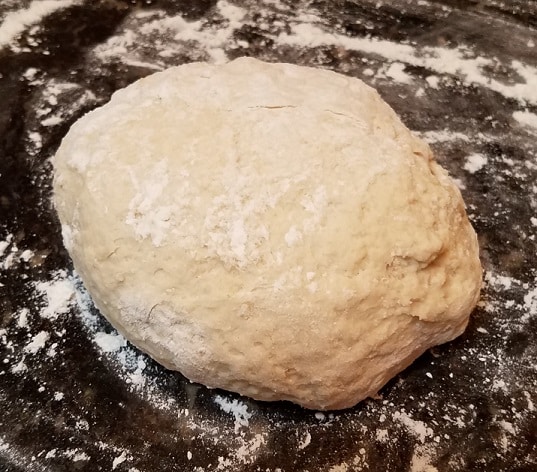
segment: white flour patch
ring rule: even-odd
[[[66,278],[66,273],[63,271],[59,271],[53,275],[52,280],[47,282],[36,282],[35,287],[39,293],[45,297],[46,305],[41,309],[40,314],[44,318],[54,320],[58,318],[58,316],[69,313],[71,303],[74,298],[74,292],[72,283]]]
[[[0,451],[5,451],[9,449],[9,444],[6,442],[1,438],[0,439]]]
[[[6,240],[2,241],[0,241],[0,257],[2,257],[9,246],[10,245],[13,238],[13,235],[11,234],[7,236]]]
[[[487,157],[482,154],[474,153],[467,156],[466,161],[463,168],[472,174],[482,169],[488,162]]]
[[[244,443],[237,449],[236,456],[239,462],[244,463],[251,463],[253,458],[261,447],[267,443],[266,434],[261,434],[257,433],[251,440],[244,441]]]
[[[83,419],[76,421],[76,427],[78,430],[87,431],[89,430],[89,424],[87,420]]]
[[[413,435],[417,437],[422,444],[424,443],[427,438],[432,437],[434,431],[427,425],[424,422],[412,419],[407,413],[403,412],[396,411],[393,415],[393,419],[399,422]]]
[[[33,251],[27,249],[23,251],[20,256],[20,259],[25,262],[29,262],[30,260],[34,255]]]
[[[460,132],[454,132],[447,129],[442,130],[433,130],[420,133],[415,133],[430,144],[437,143],[441,143],[457,141],[470,142],[470,137]]]
[[[160,246],[166,240],[171,224],[171,218],[173,207],[160,205],[158,203],[161,196],[168,184],[168,165],[166,161],[160,161],[154,167],[151,172],[149,177],[140,183],[132,175],[133,183],[137,191],[129,205],[129,210],[125,222],[133,227],[136,237],[140,239],[150,238],[155,246]]]
[[[495,273],[490,271],[486,271],[484,278],[487,283],[496,288],[500,288],[506,290],[512,288],[516,284],[521,283],[515,279],[511,277]]]
[[[24,360],[21,360],[18,364],[14,365],[11,369],[11,372],[16,374],[17,373],[22,373],[27,371],[28,369],[25,363],[24,364]]]
[[[434,89],[438,89],[440,84],[440,79],[438,76],[433,75],[426,77],[426,79],[425,79],[428,84],[428,86]]]
[[[305,435],[301,438],[298,444],[298,449],[302,450],[303,449],[310,445],[311,441],[311,435],[309,431],[306,431]]]
[[[405,84],[409,84],[413,82],[413,77],[405,72],[405,64],[398,62],[393,62],[388,68],[385,73],[387,77],[391,78],[397,82]]]
[[[126,341],[124,337],[119,334],[110,334],[102,332],[99,332],[94,335],[94,339],[96,343],[103,352],[109,353],[117,351],[122,347],[126,346]]]
[[[39,121],[41,127],[30,131],[28,135],[28,140],[30,144],[30,152],[35,154],[36,151],[40,149],[42,140],[41,135],[42,131],[47,132],[47,128],[58,126],[78,113],[89,104],[97,102],[97,98],[93,92],[76,83],[59,81],[55,79],[44,81],[38,81],[39,89],[41,94],[34,112]],[[58,103],[69,104],[60,107]]]
[[[232,414],[235,420],[235,432],[238,432],[241,427],[246,427],[249,425],[249,421],[252,416],[252,414],[248,412],[248,406],[245,404],[235,399],[231,400],[225,398],[219,395],[214,398],[214,401],[224,412]]]
[[[389,434],[388,430],[384,429],[378,429],[376,432],[376,439],[378,442],[385,443],[389,440]]]
[[[6,269],[4,270],[10,269],[13,264],[15,260],[15,254],[18,250],[17,246],[13,242],[13,234],[8,234],[6,239],[0,242],[0,269]],[[8,247],[10,249],[8,252]]]
[[[528,290],[523,299],[524,303],[524,314],[521,319],[521,321],[526,322],[531,318],[537,316],[537,285],[533,288]]]
[[[61,124],[63,120],[61,116],[51,116],[41,121],[41,125],[45,127],[50,127],[55,126]]]
[[[55,452],[53,457],[58,456],[66,457],[72,460],[73,462],[88,461],[91,459],[89,455],[77,448],[72,449],[66,449],[65,451],[61,451],[54,449]]]
[[[17,10],[8,14],[2,21],[0,25],[0,48],[9,44],[19,36],[29,27],[38,23],[45,17],[53,13],[58,10],[77,4],[79,0],[33,0],[26,9]]]
[[[438,469],[432,465],[432,459],[433,451],[430,446],[425,446],[419,445],[415,447],[411,461],[410,472],[438,472]]]
[[[216,5],[215,17],[216,23],[201,21],[187,21],[181,16],[170,16],[165,11],[157,10],[135,14],[127,18],[123,32],[111,38],[104,44],[95,48],[94,52],[99,59],[107,61],[115,57],[125,64],[159,70],[165,68],[171,58],[179,51],[186,49],[199,51],[201,56],[213,63],[222,63],[228,60],[226,49],[237,42],[233,39],[233,33],[243,25],[243,20],[247,11],[225,0],[219,0]],[[143,50],[138,46],[150,43],[157,53],[147,58]],[[163,42],[162,38],[168,39]]]
[[[41,151],[43,142],[41,134],[35,131],[30,131],[28,134],[29,149],[28,150],[30,155],[36,155]]]
[[[30,313],[29,309],[25,308],[22,308],[17,314],[17,326],[20,328],[28,328],[28,316]]]
[[[56,457],[57,449],[55,448],[48,451],[45,456],[45,459],[50,459]]]
[[[537,114],[531,112],[526,110],[527,111],[515,111],[513,114],[513,118],[519,123],[523,125],[528,126],[537,130]]]
[[[127,456],[125,452],[122,452],[121,454],[113,459],[112,468],[112,470],[114,470],[121,464],[127,460]]]
[[[25,346],[24,351],[31,354],[36,354],[40,350],[44,348],[46,344],[50,337],[50,333],[45,331],[41,331],[35,335],[29,343]]]

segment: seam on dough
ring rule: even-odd
[[[364,122],[354,117],[342,112],[337,112],[329,109],[325,109],[322,111],[333,114],[337,116],[341,116],[355,122],[359,124],[363,127],[364,126]]]
[[[250,106],[246,108],[253,109],[274,109],[293,108],[298,108],[297,106],[293,105],[259,105],[255,106]]]

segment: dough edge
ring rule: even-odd
[[[170,322],[170,311],[166,300],[156,300],[153,296],[149,305],[146,300],[134,304],[124,302],[134,297],[131,290],[118,290],[112,300],[93,275],[96,268],[86,261],[78,249],[71,248],[74,264],[91,294],[98,308],[123,335],[168,368],[179,370],[190,379],[211,386],[223,388],[262,400],[290,400],[308,408],[321,409],[338,409],[350,407],[368,396],[374,395],[389,379],[402,370],[431,346],[449,341],[462,333],[467,324],[469,315],[477,300],[481,283],[481,269],[476,258],[478,253],[477,240],[468,222],[464,220],[461,224],[461,231],[465,231],[471,257],[468,281],[471,287],[459,311],[445,321],[421,319],[410,314],[386,318],[392,332],[393,343],[405,350],[397,359],[393,359],[393,352],[374,356],[370,353],[367,365],[383,365],[382,369],[370,372],[365,368],[355,368],[363,373],[355,379],[342,379],[341,371],[332,376],[328,370],[312,383],[293,384],[292,369],[287,372],[276,369],[271,377],[268,373],[261,383],[254,381],[256,373],[252,366],[235,366],[235,374],[244,369],[247,378],[224,378],[230,363],[219,364],[219,354],[208,349],[206,343],[223,334],[217,330],[213,333],[207,332],[206,326],[202,329],[189,319],[188,313],[171,322],[181,343],[169,339],[171,334],[163,332],[162,326]],[[70,225],[69,218],[62,214],[62,190],[56,179],[55,184],[55,197],[61,220]],[[251,59],[237,60],[254,69],[258,66]],[[282,378],[288,382],[287,391],[281,388]],[[236,300],[234,304],[239,305],[250,300]],[[354,361],[343,358],[341,362],[350,364]],[[459,191],[455,189],[452,193],[461,199]],[[428,147],[423,145],[420,152],[427,152]],[[192,346],[192,339],[196,339],[197,346]],[[191,65],[193,69],[204,65]],[[344,78],[351,82],[356,79]],[[154,82],[155,76],[148,79]]]

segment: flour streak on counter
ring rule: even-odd
[[[39,23],[44,18],[57,11],[77,4],[81,0],[35,0],[30,3],[28,7],[24,9],[8,12],[6,16],[0,20],[0,48],[7,46],[14,41],[31,26]]]
[[[505,97],[514,99],[523,104],[529,103],[537,106],[537,68],[514,60],[504,66],[510,68],[510,74],[521,78],[520,82],[513,84],[508,84],[492,76],[490,72],[483,72],[487,68],[491,68],[498,62],[498,58],[472,55],[470,46],[462,45],[456,48],[430,47],[421,47],[373,38],[351,37],[335,33],[328,33],[316,24],[300,23],[293,26],[290,34],[284,33],[280,34],[277,39],[278,43],[306,48],[325,46],[337,46],[352,50],[382,57],[393,62],[390,71],[394,64],[404,63],[413,66],[424,67],[432,72],[462,78],[467,85],[476,85],[484,87],[501,94]],[[402,83],[408,83],[410,77],[399,64],[390,77]],[[435,80],[433,84],[433,89],[437,87],[439,81]]]
[[[205,21],[188,21],[181,16],[171,16],[162,10],[142,11],[129,16],[126,20],[120,34],[112,37],[105,43],[95,48],[94,53],[100,61],[119,60],[125,64],[159,70],[174,64],[174,58],[178,53],[195,45],[199,48],[199,60],[208,60],[214,63],[222,63],[228,60],[226,49],[235,42],[232,34],[243,25],[243,20],[247,11],[225,0],[219,0],[216,5],[214,17],[220,21],[215,25]],[[157,55],[153,51],[151,55],[146,57],[146,50],[150,47],[157,50]]]

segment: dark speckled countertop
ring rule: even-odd
[[[461,0],[383,1],[274,0],[184,1],[59,0],[43,1],[2,0],[0,7],[0,471],[266,471],[299,472],[402,471],[421,472],[468,471],[537,471],[537,263],[535,235],[537,226],[537,4],[532,1]],[[173,65],[198,60],[222,62],[242,55],[325,68],[361,78],[378,89],[410,128],[427,140],[460,187],[480,242],[485,282],[482,297],[465,334],[453,342],[430,350],[379,392],[379,398],[368,400],[347,411],[329,413],[309,412],[287,403],[262,403],[189,383],[181,375],[166,370],[125,342],[95,311],[75,276],[61,241],[59,224],[50,202],[51,158],[70,125],[84,113],[106,102],[114,91],[150,73]]]

